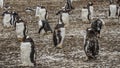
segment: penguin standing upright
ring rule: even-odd
[[[5,13],[4,11],[2,15],[3,17],[3,26],[6,27],[10,27],[11,26],[10,22],[11,18],[11,12],[9,11],[5,11]]]
[[[3,8],[3,0],[0,0],[0,7]]]
[[[87,7],[83,7],[81,13],[81,17],[83,22],[89,21],[88,20],[88,11]]]
[[[39,29],[38,33],[41,33],[42,30],[45,30],[43,31],[47,33],[51,32],[52,34],[52,30],[47,19],[47,11],[45,7],[41,6],[40,10],[39,8],[40,12],[39,15],[39,19],[38,26],[39,24]]]
[[[94,12],[93,14],[94,10],[93,3],[91,2],[89,2],[87,6],[88,10],[88,19],[91,23],[92,18],[93,20]]]
[[[24,21],[20,18],[20,19],[16,21],[16,33],[18,40],[18,41],[22,41],[26,36],[26,25]]]
[[[102,36],[100,35],[101,31],[101,30],[103,27],[104,25],[105,27],[105,22],[100,18],[97,19],[91,23],[91,28],[93,28],[95,32],[96,32],[98,37]]]
[[[36,65],[35,58],[35,47],[33,39],[28,36],[27,37],[26,36],[24,40],[23,38],[23,42],[22,40],[20,47],[21,52],[21,56],[22,66],[35,66]]]
[[[87,28],[86,33],[87,31],[86,36],[84,47],[84,50],[86,55],[88,59],[88,60],[95,59],[97,58],[99,51],[99,44],[97,36],[95,31],[93,31],[95,30],[91,28]]]
[[[115,18],[117,14],[117,5],[112,4],[110,5],[109,6],[109,17],[111,18]]]
[[[56,13],[56,15],[60,15],[60,21],[64,23],[65,27],[68,27],[69,25],[69,11],[66,11],[64,7]]]
[[[60,20],[62,19],[60,19],[54,30],[53,37],[54,46],[58,48],[62,48],[63,41],[64,41],[65,34],[65,30],[64,23]]]

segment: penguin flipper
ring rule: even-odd
[[[56,32],[54,30],[53,37],[53,42],[55,47],[56,47],[58,43],[57,44],[57,39]]]

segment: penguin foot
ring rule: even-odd
[[[18,41],[21,42],[23,41],[23,38],[18,38]]]
[[[47,35],[53,32],[51,32],[51,31],[47,31]]]
[[[32,63],[27,64],[29,63],[24,63],[19,66],[34,66],[34,64]]]
[[[60,44],[55,48],[62,49],[62,45]]]
[[[48,33],[43,33],[43,36],[48,35]]]

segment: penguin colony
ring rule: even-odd
[[[53,33],[53,42],[55,47],[61,49],[64,41],[66,28],[70,27],[69,26],[69,14],[72,10],[76,9],[72,6],[72,0],[66,0],[66,1],[65,5],[55,14],[59,16],[57,23],[54,29],[54,31],[52,31],[51,26],[50,28],[49,22],[47,18],[48,18],[48,14],[47,9],[43,6],[37,6],[36,8],[36,12],[35,16],[38,17],[38,24],[39,28],[38,33],[41,34],[46,34]],[[3,26],[8,28],[9,27],[14,27],[15,29],[17,38],[20,43],[21,54],[21,58],[22,66],[34,66],[36,65],[35,58],[35,47],[33,39],[27,35],[27,31],[26,22],[22,20],[18,13],[15,11],[11,11],[13,12],[8,11],[9,8],[6,8],[8,9],[4,11],[2,15],[3,17]],[[99,53],[99,39],[101,36],[100,34],[101,30],[105,24],[105,23],[100,17],[95,20],[92,23],[91,20],[93,20],[94,14],[94,9],[93,4],[92,2],[88,2],[88,5],[82,8],[82,13],[81,17],[83,22],[86,21],[88,21],[89,22],[91,26],[87,28],[85,32],[86,32],[84,39],[84,50],[86,55],[88,59],[89,60],[93,59],[97,59],[97,57]],[[120,4],[119,6],[115,6],[117,5],[111,3],[109,7],[109,17],[114,18],[115,18],[117,15],[119,20],[120,14]],[[30,8],[26,8],[26,12],[34,11],[34,10]],[[0,0],[0,7],[3,8],[3,0]]]

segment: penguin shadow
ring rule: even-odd
[[[44,32],[43,36],[50,35],[54,34],[52,33],[54,32],[49,31],[45,33]]]
[[[94,62],[96,60],[94,59],[89,59],[86,57],[84,57],[83,56],[82,61],[87,63]]]
[[[19,65],[15,68],[37,68],[37,66],[25,66]]]
[[[94,57],[96,58],[91,58],[85,57],[87,56],[82,57],[82,61],[88,63],[95,62],[97,62],[95,63],[100,62],[101,58],[101,56],[97,55],[99,56]]]

